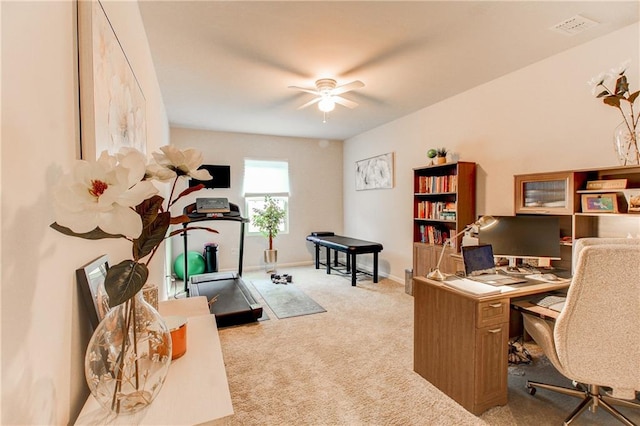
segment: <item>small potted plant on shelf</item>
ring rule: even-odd
[[[252,219],[252,224],[257,227],[262,234],[268,238],[268,248],[264,252],[264,259],[266,268],[266,272],[270,272],[275,271],[277,260],[277,250],[273,248],[273,240],[277,235],[279,231],[279,226],[285,216],[285,210],[271,197],[267,195],[265,199],[264,209],[253,209],[254,215]]]
[[[443,148],[438,148],[436,151],[436,164],[442,164],[446,163],[446,158],[448,151],[446,148],[442,147]]]

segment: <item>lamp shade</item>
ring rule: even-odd
[[[335,107],[335,103],[331,96],[327,96],[329,97],[323,97],[318,104],[319,110],[323,112],[328,112],[333,111]]]
[[[448,245],[458,237],[467,231],[475,227],[478,227],[478,229],[485,229],[497,223],[497,219],[489,215],[481,216],[481,217],[473,223],[467,225],[458,233],[444,242],[442,249],[436,268],[427,275],[427,278],[440,281],[444,280],[447,276],[439,270],[445,251],[447,245]]]

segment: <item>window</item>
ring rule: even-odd
[[[270,195],[279,205],[285,209],[286,215],[280,227],[280,233],[288,233],[288,216],[289,186],[288,161],[273,161],[253,160],[245,159],[244,166],[244,176],[243,189],[245,200],[245,208],[246,214],[249,220],[248,229],[248,234],[256,234],[260,232],[256,227],[252,225],[253,219],[254,209],[262,209],[264,206],[264,199],[265,195]]]

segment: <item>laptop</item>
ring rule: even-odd
[[[462,246],[461,249],[466,278],[486,284],[497,286],[524,283],[528,281],[522,278],[501,274],[496,270],[492,247],[489,243],[473,246]]]

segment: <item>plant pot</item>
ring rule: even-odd
[[[265,268],[266,272],[274,272],[276,271],[277,259],[277,250],[275,249],[271,250],[267,249],[264,252],[264,256]]]
[[[446,157],[436,157],[436,164],[445,164],[446,162]]]

